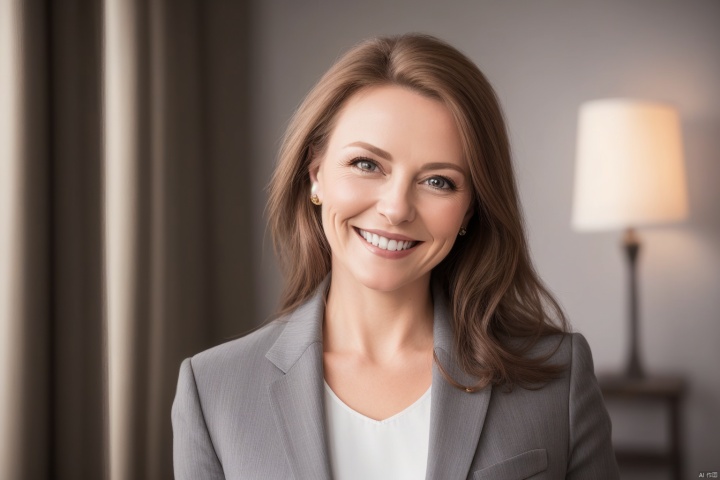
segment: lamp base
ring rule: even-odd
[[[626,367],[625,374],[626,377],[632,379],[642,379],[646,377],[645,373],[643,369],[640,364],[639,359],[631,357],[629,365]]]
[[[623,238],[623,247],[625,251],[628,262],[629,270],[629,298],[628,298],[630,329],[630,347],[629,362],[626,368],[626,376],[630,378],[637,379],[644,378],[645,374],[640,362],[639,349],[638,345],[639,341],[639,322],[637,294],[637,261],[640,249],[640,240],[633,228],[627,228]]]

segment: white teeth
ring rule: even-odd
[[[362,237],[369,243],[384,250],[395,251],[405,250],[414,246],[417,242],[409,241],[403,241],[391,239],[358,229]]]

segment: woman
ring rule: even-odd
[[[536,478],[610,479],[619,477],[610,441],[610,422],[595,379],[589,346],[581,334],[569,334],[562,311],[534,273],[528,254],[502,114],[492,87],[473,63],[452,47],[428,35],[408,35],[367,40],[344,55],[323,77],[301,105],[289,126],[270,187],[269,215],[276,248],[286,279],[279,318],[249,335],[183,361],[173,412],[175,470],[177,479],[382,479],[511,479]]]

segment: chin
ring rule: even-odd
[[[417,281],[419,278],[410,278],[403,276],[385,272],[384,273],[378,272],[372,275],[368,274],[368,272],[364,272],[357,276],[356,277],[357,281],[364,286],[369,289],[385,293],[390,293],[396,291]]]

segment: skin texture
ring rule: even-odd
[[[445,258],[458,238],[458,232],[471,216],[472,189],[459,135],[450,111],[440,102],[399,86],[380,86],[362,90],[350,98],[341,110],[318,168],[310,172],[310,181],[316,184],[316,192],[322,202],[323,227],[332,251],[332,278],[325,315],[324,334],[325,379],[339,398],[356,411],[376,420],[385,419],[401,411],[420,397],[431,385],[432,347],[432,303],[430,293],[430,275],[433,268]],[[357,233],[356,228],[398,234],[420,242],[401,258],[389,258],[372,247]]]

